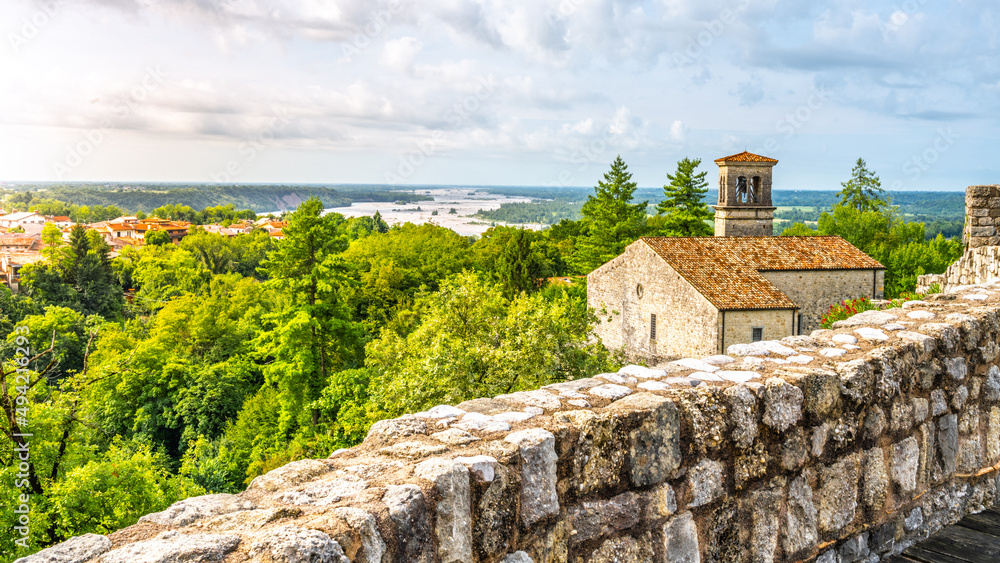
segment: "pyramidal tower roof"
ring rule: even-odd
[[[769,163],[775,163],[779,162],[775,159],[759,155],[745,151],[743,152],[725,157],[717,159],[713,162],[720,164],[728,162],[746,162]]]

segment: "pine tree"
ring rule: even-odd
[[[589,272],[622,253],[624,248],[642,236],[646,227],[646,210],[648,202],[633,204],[632,200],[637,184],[631,180],[632,174],[628,172],[627,166],[619,155],[612,164],[609,172],[604,174],[604,178],[595,188],[595,195],[589,196],[581,210],[589,234],[580,240],[577,251],[573,259],[578,270],[582,272]]]
[[[891,203],[885,192],[881,187],[880,179],[874,172],[867,169],[866,162],[860,157],[854,166],[851,179],[841,184],[843,188],[839,193],[840,205],[851,207],[859,211],[884,211]]]
[[[375,215],[373,216],[374,230],[379,233],[385,233],[389,231],[389,226],[384,220],[379,211],[376,211]]]
[[[686,157],[677,163],[677,169],[674,175],[667,174],[670,183],[664,186],[664,199],[656,206],[661,224],[659,228],[660,234],[668,236],[704,236],[712,234],[712,228],[704,221],[712,218],[713,214],[703,200],[708,188],[708,184],[705,179],[707,172],[695,173],[702,160],[698,159],[692,160]]]

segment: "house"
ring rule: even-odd
[[[4,234],[0,236],[0,252],[22,252],[37,251],[45,246],[37,235],[33,236],[25,234]]]
[[[45,222],[54,224],[61,229],[64,228],[70,227],[74,224],[68,216],[44,216]]]
[[[44,256],[37,252],[4,252],[0,254],[0,282],[9,287],[11,291],[15,293],[19,290],[20,272],[23,266],[45,260]]]
[[[587,275],[588,306],[597,310],[603,320],[594,330],[608,348],[621,349],[631,358],[654,361],[673,357],[724,354],[730,345],[807,333],[818,327],[828,307],[845,299],[861,297],[882,298],[885,267],[840,237],[773,237],[770,170],[777,161],[746,152],[716,161],[720,166],[720,194],[716,212],[716,237],[645,237],[633,243],[619,256]]]
[[[149,218],[142,220],[132,217],[121,217],[115,220],[90,225],[89,227],[98,230],[109,244],[116,238],[127,239],[132,239],[143,241],[147,233],[154,230],[165,230],[169,235],[172,242],[176,244],[187,234],[191,224],[184,221],[177,221],[155,218]]]
[[[24,230],[25,233],[34,234],[40,233],[45,224],[45,218],[37,213],[31,212],[18,212],[0,216],[0,226],[13,230],[19,227]]]
[[[228,238],[232,238],[240,234],[239,230],[215,224],[201,225],[201,227],[205,232],[220,235]]]

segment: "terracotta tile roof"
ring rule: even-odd
[[[745,151],[729,156],[717,159],[714,162],[718,164],[726,162],[758,162],[775,163],[779,162],[775,159],[755,154]]]
[[[641,239],[719,310],[772,309],[798,308],[799,307],[760,273],[765,271],[883,269],[882,265],[840,237],[833,236],[811,237],[774,237],[646,237]]]

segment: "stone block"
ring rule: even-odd
[[[470,489],[470,479],[468,469],[461,463],[453,460],[432,459],[419,463],[414,470],[415,475],[432,482],[439,497],[436,507],[436,520],[435,533],[438,545],[438,557],[442,563],[454,563],[472,560],[472,523]]]
[[[968,186],[966,189],[966,197],[988,197],[998,195],[992,192],[993,186],[987,185],[977,185],[975,186]]]
[[[635,486],[640,487],[657,484],[664,481],[679,468],[681,462],[680,441],[680,424],[677,408],[671,400],[649,393],[640,393],[621,400],[609,407],[610,411],[622,411],[635,410],[641,412],[644,419],[637,429],[630,431],[628,444],[629,448],[628,464],[631,480]]]
[[[750,496],[750,502],[752,525],[750,544],[749,560],[755,563],[770,563],[774,561],[774,554],[777,547],[780,524],[779,517],[783,499],[782,486],[774,487],[753,492]]]
[[[221,561],[240,544],[241,538],[235,535],[203,534],[181,534],[174,529],[160,534],[150,539],[129,544],[108,552],[101,557],[102,563],[170,563],[184,561]]]
[[[889,483],[884,458],[884,451],[880,448],[874,448],[864,453],[864,478],[862,494],[862,500],[865,507],[872,514],[878,513],[884,508],[888,495]]]
[[[615,537],[604,541],[601,545],[585,558],[576,560],[580,563],[618,563],[624,561],[639,563],[655,563],[655,553],[651,544],[651,534],[647,533],[644,538],[638,539],[628,536]]]
[[[685,512],[674,516],[663,528],[664,542],[665,563],[701,563],[698,539],[698,531],[691,512]]]
[[[857,506],[859,475],[859,463],[856,456],[850,456],[838,462],[820,469],[820,483],[818,491],[819,502],[818,521],[819,528],[822,533],[838,533],[854,521]]]
[[[255,560],[263,560],[278,563],[320,562],[339,563],[349,563],[349,559],[345,555],[340,544],[321,531],[302,528],[294,525],[284,525],[276,528],[272,528],[254,538],[253,542],[249,548],[248,555]]]
[[[580,495],[589,495],[599,491],[616,488],[620,485],[623,470],[629,451],[621,445],[627,438],[625,419],[616,413],[610,412],[599,415],[587,410],[560,412],[554,416],[556,421],[573,425],[578,434],[569,461],[571,467],[569,479],[574,490]]]
[[[771,378],[766,381],[763,389],[762,400],[764,409],[763,420],[764,424],[780,432],[784,432],[801,420],[803,399],[803,393],[799,388],[786,382],[779,378]]]
[[[111,540],[104,536],[90,533],[71,538],[63,542],[30,555],[16,560],[19,563],[82,563],[98,556],[108,551],[112,546]]]
[[[557,455],[555,451],[555,439],[551,432],[537,427],[512,433],[504,440],[518,446],[521,459],[521,518],[524,525],[529,526],[546,517],[559,513],[559,505],[556,484],[557,479],[556,472]]]
[[[725,392],[732,424],[732,438],[737,448],[748,448],[752,445],[758,434],[758,424],[759,410],[756,396],[744,385],[736,385],[726,388]]]
[[[517,512],[520,488],[519,472],[514,468],[498,464],[493,481],[479,499],[473,529],[474,548],[480,555],[506,552],[517,540]]]
[[[997,232],[996,228],[992,226],[986,226],[984,227],[969,227],[968,230],[971,237],[989,237],[996,236]]]
[[[872,401],[874,388],[874,371],[872,365],[863,359],[858,359],[838,364],[837,371],[840,378],[840,387],[842,395],[857,404],[866,404]]]
[[[940,418],[937,425],[938,429],[937,439],[942,469],[946,478],[955,472],[956,467],[958,448],[958,420],[956,414],[950,414]]]
[[[394,523],[399,549],[399,557],[401,561],[420,563],[433,563],[434,557],[430,515],[421,489],[414,484],[388,485],[382,500],[387,507],[390,519]]]
[[[784,530],[783,547],[788,555],[800,554],[812,549],[818,540],[817,525],[817,512],[813,502],[813,492],[804,475],[800,475],[793,480],[789,486],[788,501]]]
[[[693,508],[710,503],[719,498],[725,493],[724,471],[721,464],[713,460],[704,459],[689,470],[687,479],[690,496],[689,506]]]
[[[840,379],[835,373],[813,372],[802,379],[806,412],[816,420],[821,420],[840,404]]]
[[[919,464],[919,451],[917,439],[912,436],[892,446],[892,466],[891,473],[893,481],[899,488],[902,494],[908,496],[916,489]]]
[[[642,514],[638,495],[628,492],[609,499],[584,502],[570,509],[570,521],[575,533],[571,536],[570,543],[573,545],[630,528],[638,523]]]
[[[990,408],[987,418],[986,449],[986,465],[995,465],[1000,458],[1000,408],[995,406]]]
[[[868,532],[864,532],[849,539],[842,544],[839,549],[840,557],[840,563],[855,563],[863,560],[867,558],[869,554],[868,539]]]
[[[1000,368],[993,364],[989,369],[983,384],[982,395],[983,399],[988,402],[993,403],[1000,401]]]
[[[889,521],[877,527],[869,533],[869,548],[871,553],[876,554],[885,554],[892,550],[895,544],[896,529],[897,527],[896,521]]]

